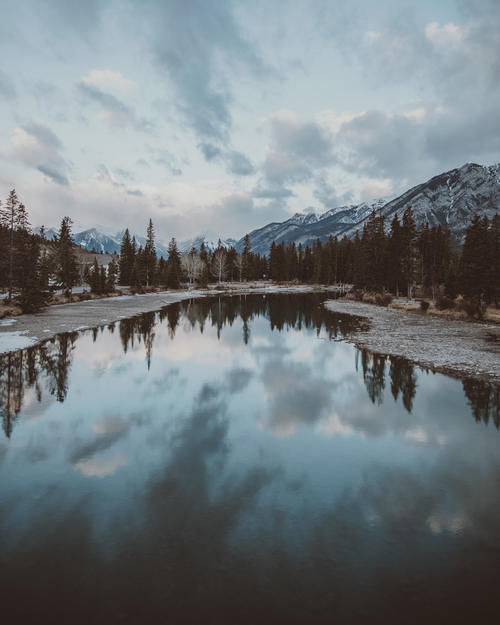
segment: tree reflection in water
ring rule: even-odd
[[[218,339],[226,326],[232,327],[239,318],[242,324],[242,341],[248,346],[253,321],[260,317],[268,319],[271,329],[278,332],[304,329],[313,330],[318,337],[323,332],[331,340],[341,340],[363,328],[366,322],[360,318],[326,311],[322,304],[327,296],[320,294],[258,295],[220,296],[198,299],[191,299],[168,306],[156,313],[152,312],[119,321],[119,333],[124,354],[140,343],[144,346],[147,368],[151,367],[156,324],[166,324],[171,341],[182,320],[193,330],[198,329],[201,334],[208,325],[216,329]],[[0,357],[0,414],[5,435],[10,438],[16,420],[21,411],[25,394],[28,389],[33,389],[38,402],[42,400],[44,388],[59,402],[64,402],[68,392],[68,377],[79,332],[72,332],[59,335],[36,346]],[[369,398],[373,404],[382,404],[387,378],[390,378],[390,389],[395,401],[400,397],[405,408],[411,414],[417,388],[417,377],[414,366],[404,358],[372,353],[361,349],[356,355],[356,370],[360,358],[363,378]],[[487,423],[491,420],[498,430],[500,423],[500,388],[482,380],[463,380],[463,389],[475,419]],[[94,343],[99,337],[99,327],[90,330]],[[106,326],[110,334],[115,331],[115,323]],[[106,325],[100,329],[103,333]]]

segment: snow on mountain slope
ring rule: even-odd
[[[212,251],[217,248],[220,240],[222,247],[228,249],[236,244],[235,240],[230,238],[226,239],[222,239],[218,234],[212,231],[208,231],[201,234],[194,238],[178,242],[178,248],[181,253],[189,252],[193,247],[198,250],[199,250],[203,242],[206,249]]]
[[[438,175],[425,182],[410,189],[395,199],[390,200],[383,198],[355,205],[342,206],[332,209],[313,219],[307,220],[308,215],[297,214],[282,223],[271,223],[249,233],[253,251],[267,255],[272,242],[293,242],[305,245],[310,244],[316,239],[326,241],[330,235],[341,237],[345,236],[352,237],[361,230],[374,209],[386,217],[386,229],[390,230],[390,224],[395,214],[401,219],[405,210],[411,205],[418,228],[427,223],[431,226],[449,227],[453,242],[462,243],[468,226],[474,214],[478,213],[491,219],[500,208],[500,164],[485,166],[468,163],[461,167]],[[235,246],[240,252],[243,246],[243,238]]]

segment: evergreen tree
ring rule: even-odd
[[[409,297],[411,296],[412,291],[416,278],[416,262],[417,258],[416,243],[416,225],[410,205],[405,211],[403,215],[401,230],[401,238],[402,242],[401,253],[401,268],[404,281]]]
[[[465,297],[480,299],[487,295],[489,288],[488,280],[490,273],[490,260],[488,240],[488,219],[483,220],[479,215],[475,215],[467,231],[460,264],[460,290]]]
[[[101,292],[100,285],[100,279],[99,266],[96,258],[94,258],[93,264],[89,269],[87,273],[87,281],[90,287],[92,293],[98,294]]]
[[[135,261],[134,265],[136,277],[136,284],[141,287],[147,284],[147,278],[146,257],[145,252],[142,246],[139,247],[135,256]]]
[[[242,280],[247,281],[254,276],[251,275],[251,249],[250,238],[248,234],[246,234],[244,240],[244,246],[242,254]]]
[[[8,296],[9,300],[12,299],[12,294],[14,278],[14,257],[15,253],[14,240],[14,233],[16,218],[16,213],[19,205],[19,201],[15,189],[12,189],[10,192],[6,202],[0,208],[0,225],[7,230],[8,234],[8,286]]]
[[[41,283],[40,276],[40,253],[39,244],[37,238],[33,236],[28,238],[25,259],[26,263],[24,281],[21,292],[20,301],[21,307],[25,313],[33,313],[38,311],[45,303],[47,294]]]
[[[181,265],[180,256],[177,247],[176,239],[172,238],[168,246],[167,275],[167,287],[174,289],[178,289],[180,285]]]
[[[113,292],[115,289],[117,275],[118,271],[118,267],[114,258],[114,256],[108,265],[107,274],[106,292]]]
[[[119,285],[131,285],[131,279],[132,271],[135,259],[135,250],[127,227],[123,235],[120,248],[119,265]]]
[[[55,268],[56,278],[60,286],[71,299],[71,290],[78,280],[78,267],[76,258],[74,252],[74,244],[71,231],[72,227],[72,220],[66,216],[62,220],[55,244]]]
[[[144,278],[146,286],[152,286],[156,280],[156,266],[157,262],[156,251],[154,241],[154,227],[151,219],[150,218],[147,230],[146,243],[144,249]]]
[[[235,248],[232,245],[228,251],[227,250],[226,261],[229,281],[234,281],[235,268],[237,259],[237,253]],[[200,258],[202,258],[201,250],[200,252]]]
[[[492,259],[491,272],[491,291],[492,300],[498,309],[500,302],[500,216],[497,212],[493,218],[491,223],[490,246],[490,258]]]

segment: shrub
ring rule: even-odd
[[[485,306],[481,302],[479,298],[465,299],[467,298],[461,298],[457,305],[457,309],[462,312],[465,312],[468,318],[484,319],[483,318],[485,310]]]
[[[386,292],[387,293],[379,293],[375,294],[375,304],[380,306],[384,306],[387,307],[391,302],[392,304],[392,299],[393,299],[391,294]]]
[[[354,300],[359,301],[363,301],[364,292],[362,290],[358,289],[352,289],[350,292],[351,295]]]
[[[455,307],[455,303],[452,299],[448,297],[443,295],[444,296],[438,296],[435,303],[436,307],[438,310],[442,310],[451,309]]]

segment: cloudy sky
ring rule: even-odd
[[[140,233],[151,216],[160,238],[186,238],[208,230],[237,238],[254,228],[304,210],[321,212],[340,205],[395,194],[438,173],[471,161],[488,164],[500,161],[500,2],[496,0],[342,0],[17,0],[0,0],[0,198],[15,186],[35,224],[57,225],[62,215],[71,215],[77,229],[97,225],[114,232],[127,226]]]

